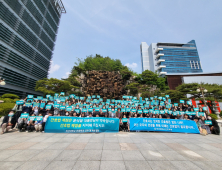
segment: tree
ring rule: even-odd
[[[162,77],[159,77],[158,74],[155,73],[149,70],[145,70],[145,71],[141,73],[143,74],[139,74],[135,79],[135,81],[136,81],[141,84],[152,85],[157,85],[158,89],[159,87],[162,92],[164,92],[164,91],[169,89],[169,88],[166,83],[166,78]]]
[[[6,93],[7,94],[4,94],[0,97],[4,98],[17,99],[19,99],[19,96],[18,95]]]
[[[45,78],[45,79],[40,80],[36,82],[36,85],[35,90],[38,91],[42,92],[45,94],[43,95],[48,94],[55,95],[53,94],[63,92],[67,93],[71,93],[75,91],[74,90],[79,88],[80,87],[73,86],[69,81],[65,80],[60,80],[55,78],[51,78],[49,79]]]
[[[138,90],[139,83],[137,83],[133,82],[135,83],[130,83],[130,84],[126,86],[126,90],[130,90],[130,94],[134,96],[138,94],[139,88]]]
[[[204,101],[202,92],[197,92],[197,89],[200,88],[207,89],[207,92],[204,92],[204,95],[206,104],[214,114],[215,110],[214,111],[215,101],[219,101],[222,100],[222,85],[212,84],[206,84],[202,83],[202,84],[195,83],[191,83],[189,84],[184,84],[180,85],[175,89],[177,90],[172,90],[166,91],[166,94],[169,94],[172,100],[172,96],[175,100],[183,99],[184,100],[193,99],[201,101],[200,104],[204,104]]]
[[[121,74],[123,78],[124,79],[128,80],[131,76],[134,73],[129,68],[123,65],[119,59],[114,60],[107,56],[108,57],[104,57],[100,55],[96,54],[95,56],[89,55],[91,56],[88,56],[83,60],[78,59],[78,62],[76,62],[74,68],[73,66],[72,73],[78,73],[76,74],[84,73],[87,71],[95,70],[100,71],[98,70],[105,71],[120,71]],[[71,76],[70,74],[69,78]]]
[[[185,95],[181,92],[177,90],[168,90],[164,93],[168,95],[169,95],[172,102],[173,103],[179,102],[180,99],[184,100],[188,100],[189,99],[185,97],[187,96],[183,96]]]

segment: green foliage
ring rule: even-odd
[[[220,113],[220,117],[222,117],[222,110]]]
[[[179,101],[180,99],[187,100],[188,100],[187,95],[188,94],[190,95],[189,99],[191,99],[200,100],[203,104],[204,102],[203,96],[205,99],[206,105],[209,107],[212,112],[214,112],[213,106],[215,105],[214,102],[215,101],[220,101],[222,98],[222,85],[212,84],[205,84],[192,83],[188,84],[184,84],[180,85],[175,89],[177,90],[170,90],[166,91],[166,94],[170,95],[172,101]],[[198,92],[197,91],[198,88],[207,89],[207,92],[203,92],[202,94],[202,91]]]
[[[82,85],[76,80],[77,73],[75,70],[74,72],[70,74],[68,78],[66,80],[70,82],[71,84],[71,85],[79,87]]]
[[[45,78],[45,79],[40,80],[36,82],[36,85],[35,90],[38,91],[42,92],[45,94],[43,95],[48,94],[54,95],[55,93],[66,92],[64,93],[69,93],[74,92],[74,90],[78,88],[78,87],[71,85],[71,83],[69,81],[65,80],[59,80],[55,78],[51,78],[49,79]]]
[[[4,94],[0,97],[5,98],[18,99],[19,99],[19,96],[18,96],[14,94],[6,94],[8,93]]]
[[[141,98],[142,96],[143,100],[146,98],[148,98],[156,96],[160,96],[161,92],[159,91],[152,92],[146,91],[145,91],[141,93]]]
[[[212,113],[211,115],[210,113],[211,118],[217,120],[218,119],[217,115]]]
[[[186,98],[186,96],[181,92],[177,90],[168,90],[164,93],[168,95],[169,95],[171,100],[173,103],[177,102],[181,99],[184,100],[188,100],[188,98]]]
[[[83,93],[80,91],[76,91],[72,92],[72,94],[75,94],[77,96],[83,96]],[[71,92],[69,93],[71,94]]]
[[[95,56],[90,55],[85,58],[84,61],[78,59],[78,63],[75,63],[76,66],[73,67],[72,72],[72,73],[76,74],[85,73],[85,71],[97,70],[97,71],[101,70],[102,71],[120,71],[120,72],[122,75],[123,79],[129,79],[129,78],[133,73],[129,68],[123,65],[119,59],[114,60],[109,57],[104,57],[100,55],[96,54]],[[71,77],[71,76],[72,75],[68,76]]]
[[[0,116],[5,116],[10,112],[8,111],[12,110],[13,106],[14,108],[15,103],[1,103],[0,106]]]
[[[136,79],[135,77],[135,81],[136,81],[141,84],[152,85],[157,85],[157,86],[160,90],[164,92],[164,91],[169,89],[169,88],[166,83],[166,78],[164,77],[159,77],[158,74],[155,73],[149,70],[144,70],[146,71],[142,72],[142,74],[137,75]]]
[[[5,98],[0,98],[0,100],[4,101],[4,103],[15,103],[15,100],[20,100],[18,99]]]
[[[134,96],[138,94],[139,88],[138,90],[139,83],[129,83],[131,84],[127,85],[125,89],[128,90],[130,90],[130,95],[133,95]]]

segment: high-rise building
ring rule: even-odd
[[[142,71],[149,70],[156,72],[163,76],[167,74],[168,73],[199,73],[203,72],[196,45],[195,41],[193,40],[185,44],[175,43],[152,43],[149,47],[146,42],[142,42],[141,45],[141,53],[142,67]]]
[[[28,94],[41,95],[41,93],[35,91],[35,85],[37,80],[47,77],[53,52],[61,16],[62,13],[66,12],[61,0],[0,0],[0,77],[5,78],[6,86],[0,86],[0,95],[7,93],[11,93],[19,95],[20,97],[25,96]]]

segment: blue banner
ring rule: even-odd
[[[146,118],[130,118],[130,130],[135,131],[161,131],[170,132],[189,133],[200,133],[197,126],[195,122],[191,120],[187,120],[171,119],[164,119]]]
[[[100,118],[102,117],[94,118],[96,117],[90,118],[68,117],[55,117],[53,116],[48,118],[45,127],[45,132],[48,133],[88,133],[93,132],[91,133],[100,132],[119,132],[119,119],[117,118]]]

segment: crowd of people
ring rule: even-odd
[[[122,131],[130,131],[129,124],[130,126],[130,118],[148,118],[169,119],[173,119],[194,120],[196,123],[199,130],[202,135],[213,134],[220,135],[220,129],[216,120],[212,119],[206,108],[200,105],[196,108],[192,103],[188,101],[186,102],[182,100],[178,103],[171,104],[171,101],[168,96],[159,98],[156,96],[149,99],[147,98],[144,100],[136,100],[136,98],[130,97],[125,98],[125,96],[123,100],[107,99],[105,103],[102,98],[88,97],[78,97],[78,99],[75,95],[65,96],[51,96],[49,95],[45,98],[39,97],[35,98],[29,96],[24,99],[17,102],[17,103],[7,116],[4,117],[2,125],[2,134],[6,131],[13,128],[17,128],[20,132],[24,131],[31,132],[35,131],[38,132],[44,132],[45,124],[49,116],[58,116],[81,117],[96,117],[115,118],[119,118],[120,125],[119,130]],[[41,118],[37,120],[32,120],[21,116],[22,113],[26,113],[31,117],[37,116]],[[211,124],[206,124],[206,120],[210,120]]]

